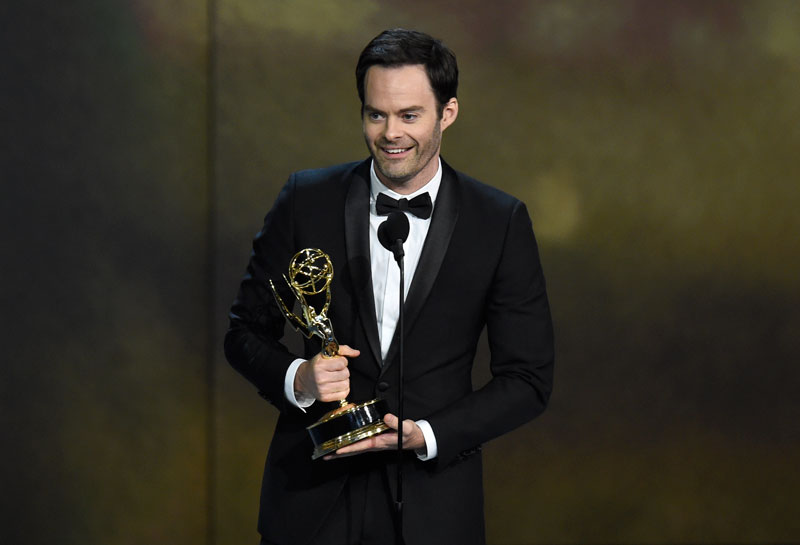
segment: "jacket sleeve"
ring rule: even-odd
[[[487,331],[491,355],[490,366],[492,378],[484,387],[471,393],[428,418],[437,438],[438,452],[437,465],[442,468],[458,457],[474,451],[483,443],[531,420],[544,411],[552,391],[554,354],[553,328],[544,279],[532,226],[525,205],[518,201],[510,215],[501,255],[489,291],[486,309]]]
[[[292,406],[287,402],[283,393],[285,374],[292,361],[301,356],[294,355],[280,342],[284,334],[285,320],[276,302],[269,284],[272,280],[282,299],[290,306],[294,299],[283,278],[291,258],[294,245],[294,192],[295,182],[293,174],[280,193],[265,219],[263,227],[254,239],[252,252],[246,272],[229,314],[230,323],[224,342],[225,355],[231,365],[258,389],[258,393],[282,411],[289,410]]]

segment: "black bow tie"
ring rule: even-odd
[[[429,219],[432,213],[432,203],[429,193],[426,192],[410,200],[403,198],[397,200],[384,193],[379,193],[376,200],[376,210],[378,215],[387,215],[394,211],[408,212],[422,219]]]

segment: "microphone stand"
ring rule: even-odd
[[[395,507],[396,523],[396,545],[404,545],[403,528],[403,434],[404,412],[404,302],[405,290],[404,267],[404,252],[403,245],[409,234],[409,224],[408,219],[404,213],[399,211],[390,212],[388,219],[378,227],[378,238],[382,246],[392,253],[399,267],[400,278],[399,289],[399,312],[398,316],[399,340],[398,385],[398,393],[399,399],[397,416],[399,421],[398,430],[397,457],[397,481]]]
[[[399,268],[400,275],[399,292],[399,343],[398,388],[399,399],[398,410],[398,419],[399,423],[398,430],[397,467],[396,510],[397,522],[396,526],[397,536],[397,545],[404,545],[403,526],[403,436],[404,410],[404,293],[405,289],[404,274],[404,254],[402,246],[403,241],[399,239],[395,242],[395,248],[399,248],[395,255]]]

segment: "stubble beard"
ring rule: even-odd
[[[426,168],[437,155],[441,141],[441,130],[437,124],[425,146],[421,147],[419,142],[414,141],[414,156],[397,165],[393,165],[391,160],[383,161],[377,157],[380,152],[380,144],[384,142],[374,144],[367,140],[367,145],[377,170],[384,183],[391,189],[401,188],[408,185],[420,172]],[[396,170],[390,167],[397,167]]]

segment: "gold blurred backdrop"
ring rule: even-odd
[[[6,543],[253,543],[262,466],[277,412],[225,363],[221,350],[227,311],[247,261],[251,239],[290,172],[365,157],[353,69],[361,48],[382,29],[401,25],[428,31],[455,49],[461,70],[459,120],[445,133],[443,154],[453,166],[527,201],[539,241],[556,325],[556,384],[550,408],[540,419],[486,446],[484,460],[489,544],[787,543],[800,541],[799,475],[800,301],[800,165],[800,4],[791,0],[632,0],[450,1],[300,0],[115,1],[79,0],[68,5],[33,2],[0,8],[2,60],[1,113],[8,122],[2,152],[2,288],[4,362],[0,375],[5,450],[1,456],[0,535]],[[486,381],[486,349],[482,346],[474,382]]]

